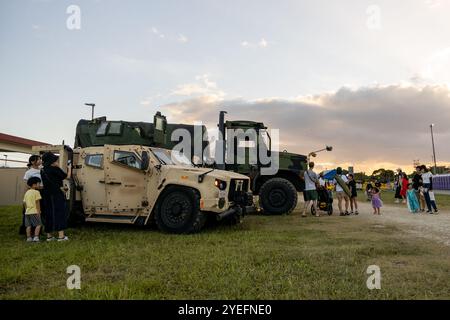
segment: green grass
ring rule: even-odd
[[[185,236],[163,234],[156,230],[114,225],[87,225],[81,228],[67,230],[71,242],[29,244],[17,233],[20,217],[19,207],[2,207],[0,211],[0,299],[264,299],[409,299],[450,298],[450,284],[448,280],[450,269],[450,248],[425,240],[412,238],[394,227],[371,223],[357,217],[330,217],[301,219],[298,214],[276,217],[248,216],[240,226],[212,225],[200,234]],[[382,274],[382,290],[369,291],[366,286],[366,268],[373,264],[380,265]],[[66,286],[66,267],[73,264],[80,265],[82,274],[82,290],[68,290]]]
[[[442,194],[435,194],[436,201],[437,205],[438,208],[444,210],[450,210],[450,195]],[[398,206],[403,206],[400,204],[395,204],[395,192],[391,191],[387,191],[383,190],[381,194],[382,199],[385,204],[393,205]],[[366,202],[366,197],[363,191],[358,191],[358,201]]]

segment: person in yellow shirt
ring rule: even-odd
[[[30,188],[25,194],[23,199],[25,210],[25,223],[27,239],[27,242],[40,242],[39,236],[42,224],[41,217],[41,208],[40,203],[41,197],[40,193],[37,189],[40,187],[41,179],[37,177],[32,177],[27,180],[27,183]],[[32,227],[35,228],[33,237],[31,233]]]

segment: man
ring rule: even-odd
[[[343,188],[338,184],[336,180],[334,180],[336,190],[336,194],[338,199],[338,207],[340,212],[340,216],[350,215],[348,210],[349,208],[350,200],[348,196],[345,192]],[[336,169],[336,175],[340,177],[343,181],[344,183],[348,183],[348,179],[347,179],[346,175],[343,174],[341,166]],[[342,200],[346,201],[345,202],[345,213],[343,212],[342,207]]]
[[[306,211],[310,203],[312,202],[313,207],[315,210],[316,217],[319,217],[319,214],[317,208],[318,193],[317,192],[318,176],[313,170],[314,166],[314,162],[309,162],[309,170],[306,170],[304,173],[305,189],[303,193],[305,203],[303,212],[302,217],[306,217]]]

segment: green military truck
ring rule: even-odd
[[[225,121],[225,111],[220,112],[218,127],[221,134],[222,143],[216,144],[216,154],[215,161],[202,165],[223,170],[232,171],[246,175],[251,178],[251,189],[254,195],[259,195],[259,204],[265,214],[289,214],[294,210],[297,204],[298,197],[297,193],[302,192],[304,188],[303,173],[307,165],[307,156],[293,153],[272,151],[272,144],[271,137],[264,123],[251,121]],[[191,155],[196,156],[205,162],[209,156],[209,146],[206,127],[202,125],[172,124],[168,123],[165,116],[158,112],[154,116],[154,123],[139,122],[109,121],[104,117],[91,120],[80,120],[76,130],[75,147],[82,147],[99,146],[107,144],[120,145],[139,145],[171,149],[183,140],[179,138],[172,142],[172,133],[177,129],[186,129],[191,135]],[[272,164],[264,162],[261,156],[265,154],[277,160],[278,170],[269,174],[264,174],[264,170]],[[244,132],[244,141],[235,141],[233,145],[230,140],[238,138],[229,136],[233,130]],[[225,160],[225,154],[232,155],[234,159],[241,158],[239,162],[232,162]],[[256,150],[256,158],[249,155],[252,151]],[[194,148],[196,143],[201,143],[201,148]],[[256,134],[245,135],[249,130]],[[217,150],[221,150],[221,155],[217,156]]]
[[[251,187],[253,194],[259,196],[259,204],[265,214],[270,214],[274,215],[291,213],[296,208],[298,197],[298,192],[302,192],[304,188],[303,173],[307,165],[307,156],[298,154],[290,153],[286,151],[278,152],[272,150],[272,139],[264,123],[260,122],[242,120],[234,121],[225,121],[225,111],[220,111],[218,127],[223,142],[218,144],[222,150],[216,149],[216,157],[222,161],[216,166],[220,169],[237,172],[249,176],[251,180]],[[254,132],[255,134],[244,135],[244,143],[237,141],[231,142],[230,139],[235,139],[235,134],[232,138],[229,134],[240,130],[243,132]],[[269,174],[263,172],[273,164],[273,160],[277,161],[277,170]],[[234,159],[239,158],[241,161],[228,162],[223,160],[224,155],[230,156],[230,153]],[[254,150],[257,157],[251,161],[250,153]],[[272,160],[268,163],[264,161],[264,154]],[[239,148],[244,149],[240,157],[239,154]]]

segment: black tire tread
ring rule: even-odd
[[[163,193],[158,200],[156,208],[155,221],[157,226],[161,231],[169,233],[186,234],[190,234],[199,232],[205,224],[207,216],[204,212],[200,211],[200,197],[199,193],[195,190],[191,188],[182,187],[176,186],[169,186]],[[188,195],[194,208],[194,214],[193,221],[188,225],[184,228],[179,230],[175,230],[167,227],[162,221],[160,217],[160,205],[164,198],[164,197],[173,192],[180,192],[184,193]]]
[[[268,180],[262,185],[262,186],[259,193],[260,197],[260,202],[261,206],[263,209],[265,214],[289,214],[295,209],[297,205],[298,197],[297,191],[295,187],[289,180],[282,178],[272,178]],[[265,208],[264,207],[264,194],[271,188],[273,184],[281,184],[285,186],[289,189],[290,193],[294,195],[293,203],[291,207],[285,212],[274,212],[276,213],[271,212]]]

